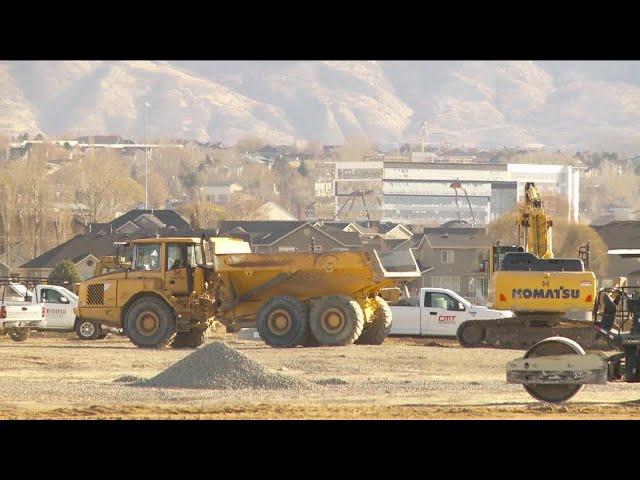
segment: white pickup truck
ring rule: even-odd
[[[32,300],[26,292],[22,295],[12,289],[6,284],[0,284],[0,335],[8,334],[11,340],[19,342],[27,340],[30,328],[42,327],[46,326],[45,307],[33,304]]]
[[[488,309],[487,307],[475,306],[452,290],[440,288],[421,288],[418,296],[403,300],[400,304],[391,306],[392,316],[392,326],[389,335],[436,336],[455,337],[458,329],[463,323],[477,319],[511,318],[514,312]]]
[[[30,302],[45,311],[46,323],[39,325],[35,325],[30,329],[38,331],[75,332],[80,339],[89,340],[104,338],[108,332],[102,330],[101,325],[91,321],[77,321],[74,310],[78,303],[78,296],[66,288],[58,285],[40,284],[34,286],[34,293],[21,283],[11,283],[4,285],[6,296],[30,298]]]

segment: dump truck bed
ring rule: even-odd
[[[353,298],[372,296],[380,289],[394,286],[400,281],[410,281],[420,277],[420,271],[415,261],[401,269],[396,267],[391,271],[384,267],[377,252],[355,251],[341,252],[307,252],[216,254],[213,259],[214,270],[221,278],[230,295],[220,308],[224,314],[234,309],[235,314],[242,317],[255,314],[263,301],[277,295],[286,295],[304,299],[316,298],[332,294],[343,294]]]

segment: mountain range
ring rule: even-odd
[[[607,150],[640,154],[640,62],[506,61],[66,61],[0,61],[0,134],[41,133],[53,136],[66,135],[116,134],[141,141],[145,134],[146,112],[149,138],[185,138],[232,143],[247,135],[260,137],[272,143],[314,141],[326,144],[341,144],[348,137],[366,136],[380,145],[394,145],[419,139],[420,125],[426,121],[427,141],[484,148],[508,146],[542,145],[548,148]]]

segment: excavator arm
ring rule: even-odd
[[[520,209],[519,217],[517,221],[519,240],[519,244],[523,246],[525,251],[535,254],[538,258],[545,259],[553,259],[552,240],[552,228],[553,222],[547,218],[544,209],[542,200],[538,190],[533,182],[529,182],[525,184],[525,200],[523,205]]]

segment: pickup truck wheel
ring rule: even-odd
[[[96,340],[101,336],[102,332],[101,324],[97,322],[89,320],[82,320],[80,319],[76,322],[75,331],[78,337],[82,340]]]
[[[486,333],[484,327],[472,321],[468,321],[461,324],[456,332],[456,336],[461,346],[468,348],[472,348],[479,347],[484,338]]]
[[[171,348],[197,348],[205,342],[206,338],[206,329],[195,327],[188,332],[184,333],[178,333],[175,338],[171,344]]]
[[[176,335],[175,315],[171,307],[167,303],[160,299],[155,297],[143,297],[133,302],[127,310],[124,320],[125,330],[131,342],[140,348],[163,348],[171,344]]]
[[[16,342],[22,342],[27,340],[30,334],[29,330],[25,329],[13,329],[8,332],[10,339]]]
[[[307,337],[309,331],[308,310],[305,304],[296,298],[289,296],[274,296],[264,303],[258,312],[257,317],[257,327],[259,335],[268,345],[278,348],[290,348],[301,344]]]
[[[378,345],[382,344],[390,332],[392,325],[392,312],[387,302],[381,297],[377,296],[376,299],[378,306],[374,311],[372,321],[368,328],[365,329],[355,343],[362,345]]]
[[[364,326],[364,313],[358,303],[349,297],[344,295],[330,295],[322,298],[312,307],[309,319],[309,326],[315,338],[321,345],[334,346],[343,346],[353,344],[361,334]]]

